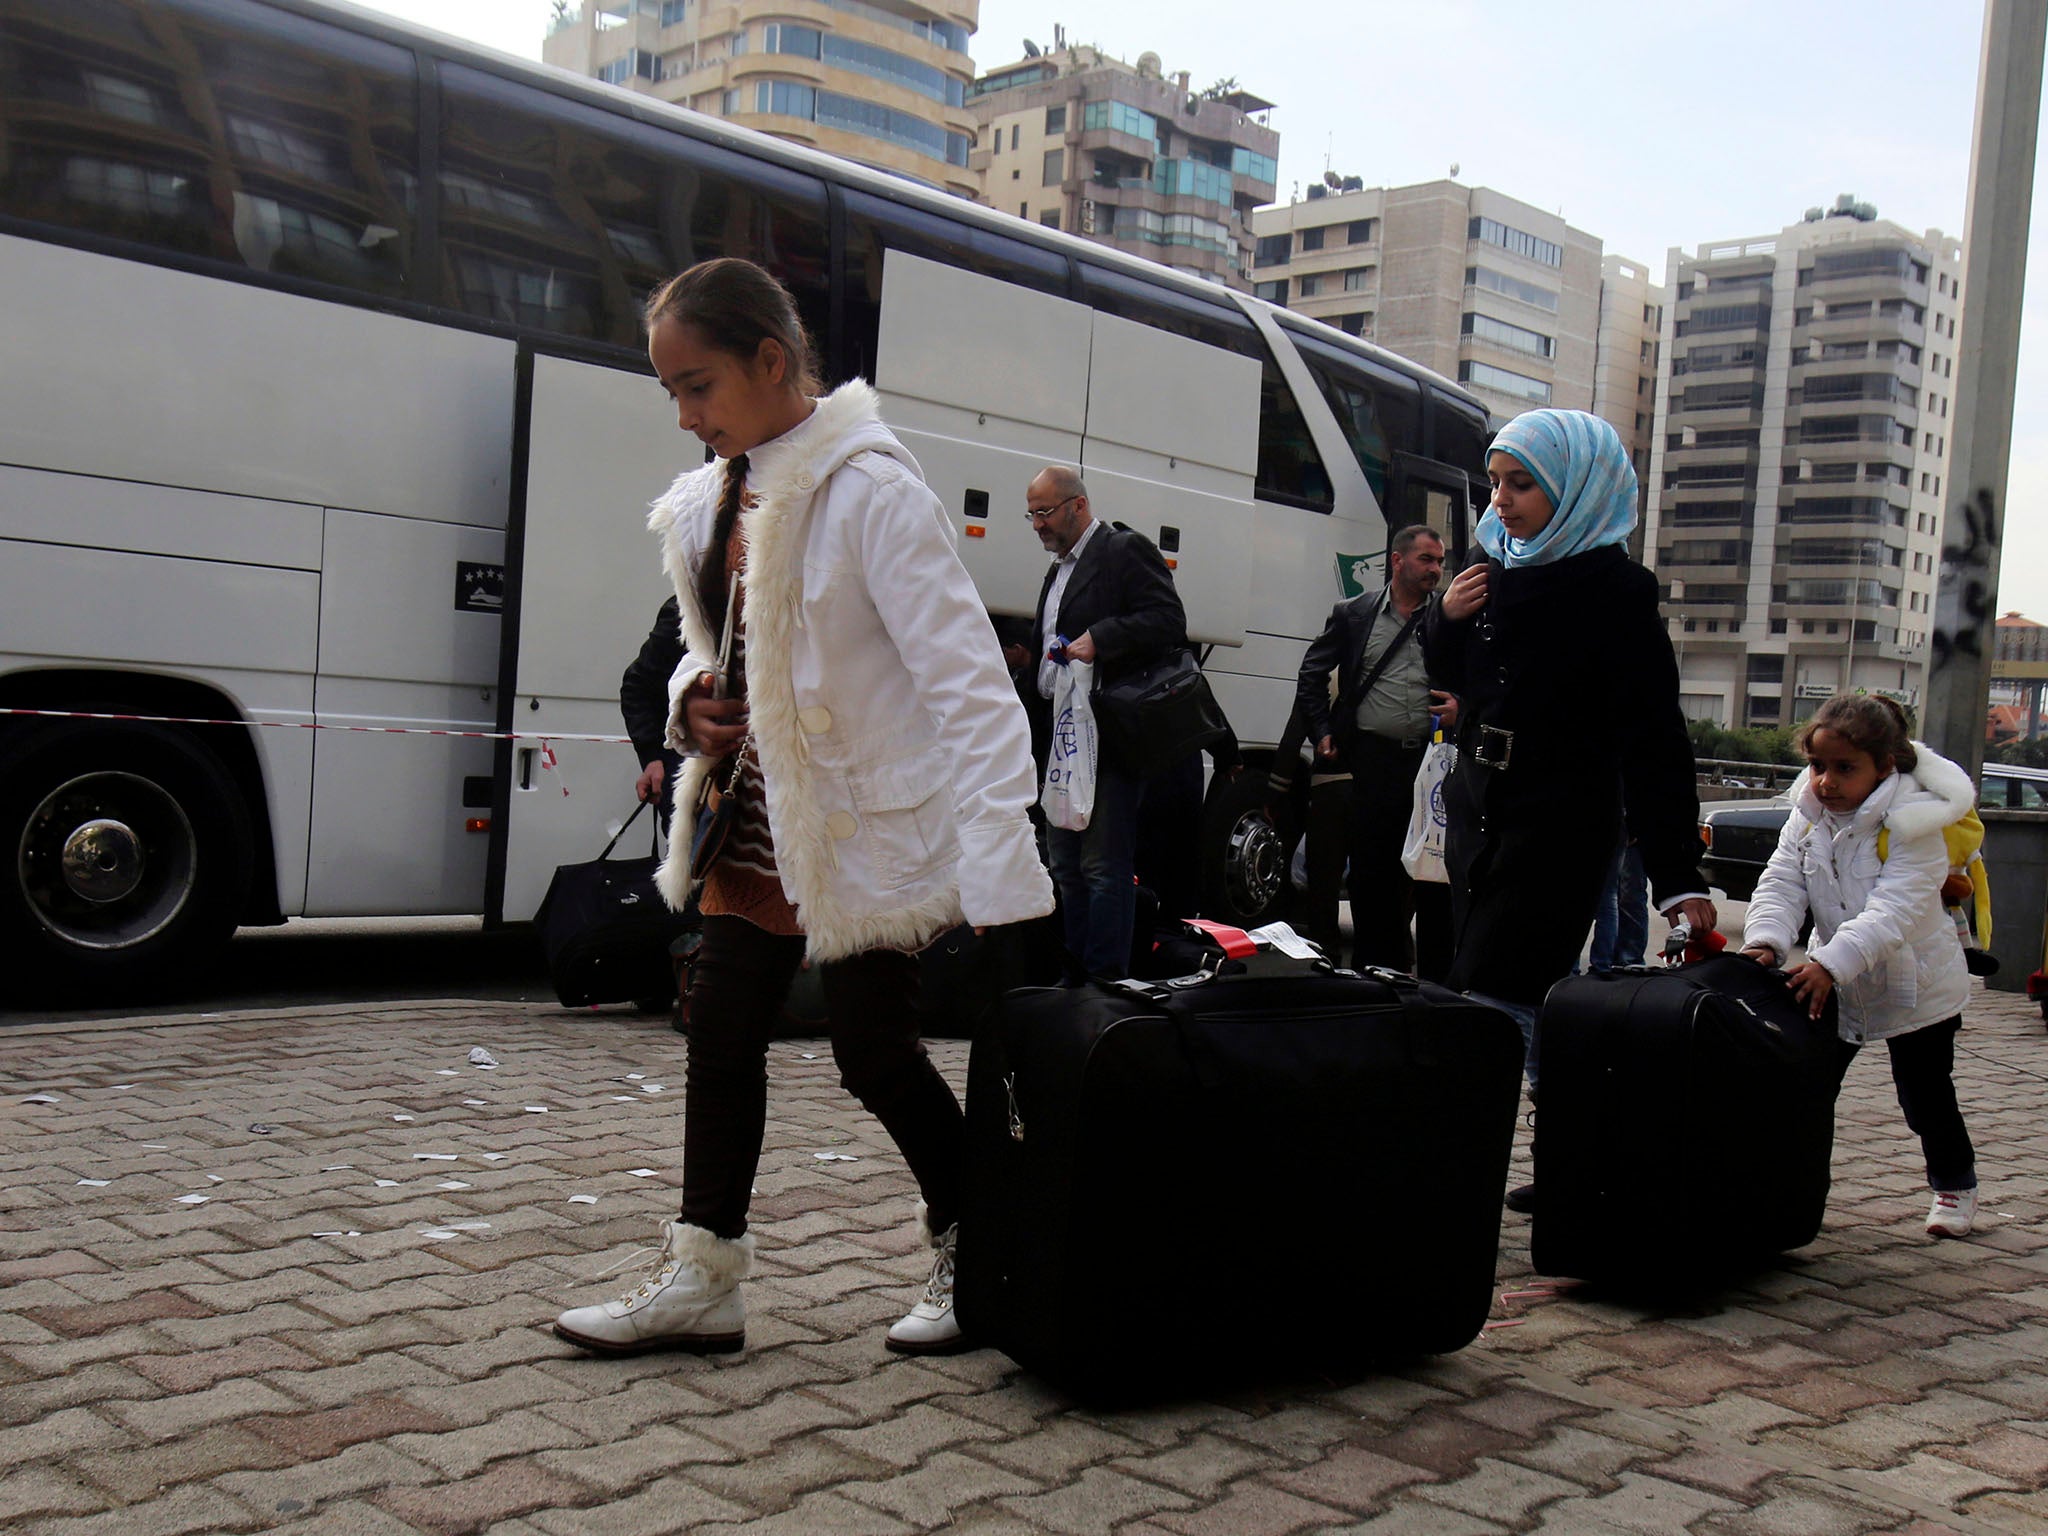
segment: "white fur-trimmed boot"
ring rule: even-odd
[[[707,1353],[739,1351],[744,1345],[744,1305],[738,1286],[750,1269],[754,1246],[751,1233],[734,1240],[720,1239],[706,1229],[676,1221],[665,1222],[660,1264],[651,1276],[619,1299],[563,1311],[553,1326],[557,1336],[584,1349],[606,1354],[625,1355],[668,1349]]]
[[[889,1330],[885,1343],[889,1349],[903,1353],[928,1354],[950,1353],[968,1347],[953,1307],[954,1281],[958,1234],[957,1222],[942,1233],[934,1233],[930,1225],[928,1208],[922,1199],[917,1204],[917,1224],[920,1235],[934,1252],[933,1269],[922,1299]]]

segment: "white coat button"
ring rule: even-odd
[[[832,715],[828,708],[821,706],[815,706],[801,710],[798,719],[801,729],[808,734],[817,735],[829,731],[832,725]]]
[[[814,479],[808,471],[798,473],[796,480],[797,489],[808,491],[814,487]]]
[[[839,840],[849,839],[855,835],[858,825],[854,815],[844,811],[835,811],[827,818],[826,827],[832,837]]]

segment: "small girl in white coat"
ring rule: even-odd
[[[1838,695],[1821,706],[1800,736],[1810,766],[1792,788],[1794,807],[1749,906],[1743,953],[1773,966],[1786,960],[1809,910],[1815,926],[1808,960],[1789,971],[1794,992],[1818,1017],[1831,992],[1838,1000],[1839,1031],[1851,1057],[1865,1040],[1885,1040],[1899,1102],[1909,1126],[1921,1138],[1933,1200],[1926,1227],[1932,1237],[1961,1237],[1971,1230],[1978,1190],[1974,1151],[1957,1102],[1952,1077],[1954,1044],[1968,992],[1968,974],[1940,893],[1950,867],[1942,830],[1975,808],[1974,786],[1961,768],[1909,738],[1900,715],[1877,697]]]

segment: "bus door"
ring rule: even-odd
[[[1464,565],[1472,528],[1486,500],[1481,487],[1462,469],[1402,451],[1393,455],[1394,470],[1385,512],[1389,537],[1400,528],[1420,524],[1434,529],[1445,544],[1447,579]]]
[[[500,742],[486,917],[492,923],[531,919],[557,866],[594,859],[634,806],[634,782],[641,767],[629,745],[572,739],[624,735],[618,687],[671,588],[661,568],[657,542],[646,526],[648,509],[678,472],[701,463],[702,448],[678,426],[647,369],[622,369],[522,349],[519,361],[519,427],[514,440],[514,492],[508,523],[498,728],[519,738]],[[642,818],[625,853],[643,853]]]

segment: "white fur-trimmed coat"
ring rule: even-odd
[[[1027,814],[1037,789],[1027,724],[987,615],[949,536],[944,510],[909,453],[879,419],[874,391],[855,380],[822,399],[807,421],[749,453],[751,505],[740,516],[746,546],[747,692],[780,877],[817,960],[833,960],[872,948],[916,948],[962,920],[988,926],[1047,914],[1054,903]],[[685,756],[674,802],[687,816],[709,767],[678,706],[684,692],[714,666],[718,643],[698,605],[695,579],[712,537],[725,466],[720,460],[680,475],[649,515],[679,600],[685,654],[671,681],[668,744]],[[688,895],[689,838],[678,837],[658,876],[664,899],[680,910]]]
[[[1915,743],[1916,768],[1883,779],[1843,827],[1831,831],[1825,811],[1811,791],[1810,773],[1802,773],[1791,790],[1793,808],[1749,905],[1743,943],[1770,945],[1782,961],[1789,955],[1807,910],[1815,919],[1810,955],[1836,979],[1840,1035],[1850,1041],[1877,1040],[1945,1020],[1962,1012],[1970,990],[1959,938],[1939,896],[1950,865],[1942,830],[1975,808],[1975,788],[1966,772],[1921,743]],[[1879,829],[1888,829],[1886,857],[1878,858]]]

